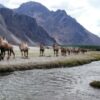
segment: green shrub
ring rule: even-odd
[[[97,88],[100,88],[100,81],[94,81],[90,83],[90,86]]]

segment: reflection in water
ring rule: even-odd
[[[0,77],[3,76],[7,76],[13,73],[14,72],[0,72]]]
[[[90,82],[97,79],[100,80],[100,66],[99,68],[100,62],[95,62],[90,64],[89,64],[78,67],[70,68],[48,69],[50,70],[35,70],[23,71],[13,72],[13,73],[6,76],[0,76],[0,100],[100,100],[100,90],[96,89],[93,88],[89,86],[89,82]]]

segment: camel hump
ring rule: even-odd
[[[8,42],[6,41],[2,41],[2,45],[8,46]]]
[[[8,43],[8,42],[5,38],[3,41],[4,43]]]
[[[28,48],[28,44],[26,43],[25,42],[24,47]]]
[[[9,43],[8,46],[9,48],[13,48],[12,44]]]
[[[20,49],[25,50],[23,49],[28,49],[28,44],[23,42],[19,45]]]
[[[6,39],[2,39],[2,40],[1,44],[7,46],[8,46],[8,41]]]

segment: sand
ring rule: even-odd
[[[29,57],[28,59],[24,58],[21,57],[20,51],[18,47],[14,47],[14,52],[15,50],[16,56],[14,60],[12,56],[8,61],[5,57],[5,60],[1,61],[0,62],[0,72],[14,71],[18,70],[22,70],[37,69],[55,68],[62,67],[68,67],[80,65],[92,62],[93,61],[100,60],[100,52],[94,51],[90,51],[84,54],[79,54],[77,55],[73,54],[65,56],[64,57],[59,54],[58,58],[57,56],[56,58],[53,54],[53,52],[52,48],[48,49],[45,50],[45,55],[44,57],[40,57],[39,54],[39,48],[37,47],[30,47],[29,52]]]

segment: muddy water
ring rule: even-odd
[[[8,74],[0,76],[0,100],[100,100],[100,91],[99,89],[95,89],[89,86],[89,82],[90,82],[93,80],[100,80],[100,62],[93,62],[93,63],[77,67],[69,68],[50,69],[48,70],[34,70],[22,71],[18,71]]]

